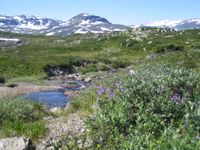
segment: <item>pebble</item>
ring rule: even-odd
[[[73,114],[67,117],[61,117],[57,118],[49,117],[45,119],[46,121],[46,126],[49,132],[47,136],[36,146],[37,150],[44,150],[44,149],[48,150],[52,150],[54,144],[61,140],[63,136],[69,134],[67,133],[71,133],[74,135],[80,135],[86,132],[86,128],[84,124],[84,119],[77,115],[77,114]]]

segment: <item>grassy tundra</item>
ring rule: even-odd
[[[1,37],[19,38],[23,41],[22,45],[13,47],[3,46],[0,49],[0,82],[8,84],[19,82],[28,82],[43,83],[43,80],[48,76],[47,69],[56,67],[67,68],[69,72],[80,72],[84,74],[100,74],[103,72],[110,71],[103,80],[97,80],[90,88],[83,91],[70,104],[66,112],[59,114],[64,116],[71,113],[76,113],[87,116],[90,116],[86,123],[89,132],[83,136],[90,139],[93,143],[86,149],[174,149],[197,150],[200,146],[200,114],[199,109],[200,105],[200,80],[199,76],[200,70],[200,30],[192,30],[177,32],[164,29],[146,29],[144,28],[117,33],[75,35],[64,37],[50,37],[14,34],[8,33],[0,33]],[[34,139],[42,138],[45,134],[43,116],[50,115],[41,105],[29,102],[25,102],[20,99],[14,99],[0,102],[0,115],[2,116],[0,122],[1,135],[7,136],[16,135],[25,135]],[[73,139],[69,142],[65,138],[55,145],[56,148],[69,148],[78,149],[77,140]],[[9,111],[19,107],[12,115]],[[131,74],[127,74],[127,69],[132,70]],[[115,74],[112,70],[118,70]]]

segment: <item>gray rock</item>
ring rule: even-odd
[[[0,139],[0,150],[35,150],[35,146],[33,144],[31,140],[23,137],[16,137],[12,138]]]
[[[53,107],[55,108],[51,108],[49,111],[53,113],[60,113],[62,110],[62,108],[58,107]]]
[[[92,77],[88,77],[83,80],[86,82],[88,82],[92,81]]]
[[[135,75],[135,71],[133,70],[129,70],[129,75]]]

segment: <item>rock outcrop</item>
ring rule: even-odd
[[[23,137],[13,137],[15,138],[11,138],[1,139],[0,142],[0,150],[34,150],[36,149],[31,140]]]

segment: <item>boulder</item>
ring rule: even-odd
[[[135,71],[133,70],[129,70],[129,74],[131,75],[135,75]]]
[[[88,82],[92,81],[92,77],[88,77],[83,80],[86,82]]]
[[[53,107],[55,108],[51,108],[49,111],[53,113],[61,113],[62,112],[62,108],[58,107]]]
[[[0,150],[34,150],[36,149],[31,140],[23,137],[16,137],[12,138],[0,139]]]

